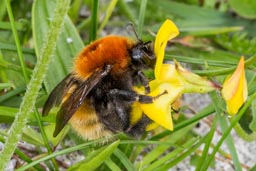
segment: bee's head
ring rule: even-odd
[[[149,67],[153,68],[155,64],[156,60],[156,58],[153,50],[152,43],[149,41],[144,43],[143,41],[139,40],[137,44],[135,44],[134,48],[133,46],[131,50],[131,54],[132,62],[134,63],[143,64]]]
[[[147,67],[154,68],[156,60],[155,54],[154,53],[153,46],[151,41],[143,42],[138,35],[133,24],[131,23],[130,23],[126,26],[129,26],[130,30],[131,28],[133,32],[137,39],[137,43],[135,43],[132,47],[130,51],[130,54],[132,61],[133,64],[137,64],[141,66],[141,65]]]

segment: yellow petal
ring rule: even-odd
[[[176,61],[175,60],[175,65],[169,64],[163,64],[160,73],[159,78],[156,82],[167,82],[173,85],[183,87],[183,93],[204,93],[220,88],[218,85],[200,76],[189,71],[184,68]]]
[[[227,79],[225,81],[223,85],[223,88],[221,92],[224,99],[226,101],[227,111],[229,114],[233,115],[237,113],[239,109],[246,100],[248,95],[247,84],[245,76],[244,65],[244,59],[245,58],[241,57],[240,61],[234,73]]]
[[[151,124],[147,125],[146,130],[147,131],[153,130],[154,129],[158,127],[159,125],[157,123],[153,122]]]
[[[161,70],[159,76],[159,80],[162,80],[163,82],[167,82],[172,84],[173,85],[181,86],[181,84],[179,76],[176,69],[175,65],[171,64],[162,64]]]
[[[130,123],[131,125],[135,125],[141,118],[143,113],[142,109],[141,109],[139,104],[138,102],[134,102],[132,105],[130,115]]]
[[[169,39],[171,39],[175,37],[179,34],[178,28],[177,27],[171,20],[167,19],[162,25],[158,31],[158,33],[157,33],[154,45],[154,51],[157,58],[155,69],[155,77],[158,78],[160,73],[161,66],[163,62],[164,56],[164,51],[167,43]]]
[[[172,130],[173,130],[173,124],[171,114],[171,105],[174,100],[181,94],[182,90],[182,88],[175,86],[172,85],[167,83],[162,83],[164,84],[161,84],[153,91],[149,94],[150,96],[155,97],[162,93],[166,91],[167,93],[162,95],[154,100],[153,103],[145,104],[140,104],[141,107],[144,113],[152,120],[161,126],[167,129]]]

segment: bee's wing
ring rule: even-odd
[[[55,130],[53,135],[56,136],[58,135],[61,130],[62,130],[69,120],[77,110],[84,101],[88,94],[97,84],[100,81],[107,75],[112,67],[111,65],[107,65],[105,68],[95,71],[89,78],[84,81],[77,84],[77,86],[73,92],[63,104],[62,104],[60,109],[58,113],[57,114],[56,121],[56,125]]]
[[[75,82],[76,81],[72,75],[73,74],[70,74],[64,78],[53,90],[49,96],[47,100],[44,105],[42,113],[43,116],[49,115],[48,114],[52,107],[59,106],[61,103],[63,98],[69,90],[70,88]]]

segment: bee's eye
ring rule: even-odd
[[[155,57],[152,46],[151,47],[151,42],[147,42],[145,43],[141,42],[132,48],[131,53],[131,57],[134,62],[139,64],[143,64],[149,66],[149,67],[153,67],[155,63]]]
[[[136,46],[132,48],[131,55],[132,59],[136,60],[140,60],[143,56],[143,46],[141,44],[137,44]]]

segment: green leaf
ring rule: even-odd
[[[252,104],[250,107],[241,118],[238,123],[238,124],[234,125],[236,126],[234,127],[238,135],[245,140],[250,142],[256,140],[255,121],[255,112],[256,100],[254,100],[253,99]]]
[[[192,30],[197,31],[197,36],[200,33],[198,29],[203,28],[204,34],[206,33],[206,27],[213,29],[214,32],[210,31],[213,33],[218,33],[215,31],[219,27],[222,32],[228,31],[228,30],[232,31],[234,29],[235,31],[235,26],[243,27],[249,34],[255,36],[255,29],[256,23],[242,18],[237,18],[233,17],[227,13],[225,12],[218,11],[212,8],[206,8],[194,5],[190,5],[180,2],[170,1],[166,0],[162,0],[157,3],[153,1],[148,1],[155,4],[153,5],[158,5],[161,9],[162,12],[165,12],[166,16],[170,18],[174,18],[174,22],[176,23],[180,30],[184,29],[188,29]],[[255,0],[250,0],[253,1]]]
[[[255,99],[252,103],[251,107],[252,119],[251,123],[250,123],[249,127],[252,131],[256,132],[256,101]]]
[[[60,142],[65,136],[68,132],[69,130],[69,126],[65,126],[61,132],[55,137],[53,137],[53,133],[55,128],[55,123],[50,123],[49,125],[45,126],[44,127],[44,128],[48,141],[52,143],[53,146],[57,146]]]
[[[82,41],[76,29],[70,19],[66,16],[64,20],[64,26],[57,42],[56,50],[54,54],[53,53],[54,58],[49,67],[46,78],[45,77],[44,84],[46,89],[48,93],[55,87],[57,83],[61,81],[69,71],[73,63],[73,59],[84,46]],[[49,29],[49,26],[51,22],[56,4],[56,0],[49,0],[45,1],[35,1],[33,7],[32,16],[33,37],[35,45],[35,49],[37,56],[42,48],[43,43],[45,42],[45,38],[47,33]]]
[[[247,101],[240,110],[237,115],[233,117],[228,128],[226,129],[221,138],[213,149],[213,150],[206,162],[204,162],[201,170],[207,170],[207,169],[214,158],[217,152],[226,138],[227,138],[231,131],[233,127],[237,124],[239,120],[243,115],[247,109],[251,104],[252,102],[256,97],[256,92],[249,97]]]
[[[190,155],[196,148],[197,150],[199,143],[201,146],[202,141],[199,141],[198,143],[198,138],[193,138],[191,139],[174,150],[166,154],[166,155],[159,159],[154,162],[147,167],[144,171],[149,171],[162,170],[160,171],[166,170],[172,167],[173,163],[179,162],[182,159],[180,158],[184,159],[184,157]],[[190,151],[191,150],[193,151]],[[188,153],[189,152],[191,153]]]
[[[164,143],[165,144],[160,144],[150,152],[146,155],[144,157],[141,162],[136,165],[137,167],[137,169],[147,167],[151,162],[155,161],[167,151],[170,147],[174,146],[175,142],[176,142],[182,138],[184,138],[188,132],[189,131],[194,127],[194,124],[188,124],[190,125],[186,126],[182,129],[173,133],[167,137],[164,138],[164,141],[167,142],[168,142],[168,144]]]
[[[116,171],[121,171],[121,169],[117,166],[115,162],[113,162],[109,157],[106,161],[105,159],[105,164],[111,169],[109,170]]]
[[[228,2],[231,7],[234,11],[238,13],[238,15],[239,15],[245,18],[251,19],[255,19],[256,17],[256,1],[254,0],[229,0]]]
[[[200,159],[197,164],[196,171],[199,171],[201,169],[202,163],[206,160],[210,147],[210,146],[212,142],[213,138],[216,128],[217,124],[216,125],[217,121],[217,117],[215,115],[214,119],[210,132],[209,132],[205,142],[204,148],[201,156]]]
[[[35,145],[41,146],[45,145],[44,144],[41,134],[33,129],[29,127],[25,127],[23,132],[23,136],[22,139],[27,142]]]
[[[121,162],[125,167],[127,171],[132,171],[136,170],[135,168],[129,159],[121,150],[117,149],[114,151],[114,154]]]
[[[108,159],[117,147],[119,145],[120,141],[119,140],[114,142],[113,143],[106,147],[104,147],[92,153],[90,153],[90,156],[89,156],[84,160],[69,168],[67,171],[85,171],[83,170],[89,171],[97,169],[106,159]]]

